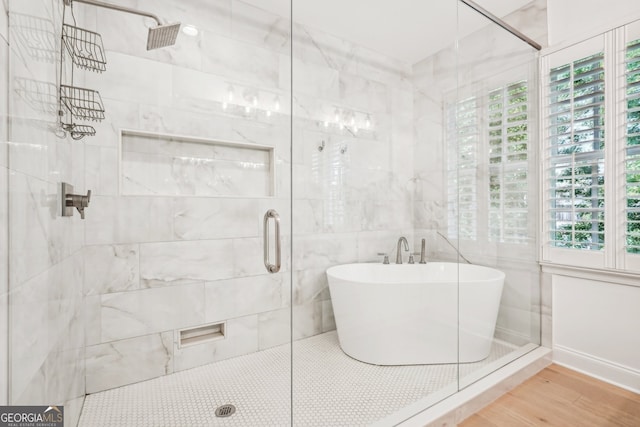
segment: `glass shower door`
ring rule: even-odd
[[[456,96],[449,105],[453,122],[448,143],[451,193],[449,215],[457,230],[454,255],[460,264],[459,309],[460,388],[464,388],[540,345],[540,280],[537,260],[538,188],[537,133],[537,104],[538,88],[537,50],[460,1],[459,9],[458,76]],[[519,22],[537,22],[533,17],[523,18],[536,10],[518,10],[504,19]]]
[[[203,425],[231,422],[240,425],[287,425],[290,421],[290,173],[291,169],[289,5],[277,12],[266,12],[260,2],[119,0],[118,5],[157,15],[162,22],[182,23],[174,45],[146,51],[149,27],[158,25],[150,18],[76,1],[42,0],[10,0],[9,4],[9,91],[10,125],[8,162],[0,155],[0,170],[9,172],[10,339],[9,405],[64,405],[66,420],[74,426],[84,405],[80,425],[125,424],[142,418],[158,425]],[[105,71],[97,72],[74,63],[70,39],[63,37],[63,24],[90,32],[106,57]],[[62,84],[86,89],[100,96],[105,119],[85,122],[79,112],[60,102]],[[62,181],[74,185],[74,195],[92,194],[83,219],[77,211],[62,217]],[[96,133],[77,140],[61,131],[59,110],[65,123],[92,126]],[[273,209],[280,214],[280,258],[276,257],[275,214],[267,219],[269,242],[265,258],[264,214]],[[226,420],[215,414],[228,415],[226,404],[235,406],[236,413]],[[104,413],[101,398],[111,395],[110,409]],[[0,203],[0,220],[6,218]]]
[[[420,264],[422,239],[426,239],[426,258],[431,261],[442,206],[438,189],[443,183],[444,168],[434,160],[431,169],[425,165],[443,152],[438,130],[443,120],[436,103],[445,85],[429,85],[439,75],[449,75],[455,89],[456,2],[442,2],[437,9],[422,1],[385,2],[309,2],[293,0],[292,66],[293,74],[293,236],[292,241],[293,425],[395,425],[457,390],[457,276],[449,278],[441,304],[433,304],[434,298],[417,284],[426,280],[428,264]],[[442,26],[425,25],[425,18],[435,14],[448,32],[442,33]],[[449,49],[443,60],[434,63],[431,56],[444,49]],[[439,338],[438,346],[424,337]],[[336,286],[329,277],[335,271]]]

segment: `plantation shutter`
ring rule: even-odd
[[[448,146],[458,148],[449,151],[448,168],[448,198],[449,236],[467,240],[477,240],[477,233],[478,196],[477,179],[478,154],[480,143],[480,124],[478,118],[478,103],[476,97],[470,97],[450,106],[448,124]]]
[[[549,75],[549,112],[548,121],[549,149],[546,161],[548,168],[548,216],[551,246],[582,250],[601,250],[604,246],[604,91],[604,53],[603,52],[551,69]]]
[[[626,178],[625,197],[626,202],[625,247],[627,253],[640,254],[640,248],[640,39],[628,43],[626,49],[626,136],[624,172]]]
[[[527,177],[529,140],[528,123],[528,87],[526,81],[520,81],[490,92],[488,97],[489,175],[489,241],[507,243],[525,243],[528,239],[528,205],[527,201],[528,187]]]

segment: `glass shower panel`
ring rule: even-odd
[[[460,264],[459,304],[460,326],[460,387],[463,388],[538,346],[540,342],[539,270],[537,261],[538,187],[537,148],[537,50],[464,4],[459,4],[458,74],[457,95],[447,106],[453,120],[447,145],[449,174],[450,197],[448,214],[458,233],[455,256]],[[538,12],[534,8],[517,11],[504,19],[514,19],[518,22],[537,22],[534,16],[526,15]],[[523,28],[524,33],[532,33],[532,29]]]
[[[8,293],[9,266],[8,251],[9,234],[8,217],[8,146],[7,142],[8,122],[8,58],[9,54],[8,35],[8,27],[6,3],[1,3],[0,8],[0,55],[0,177],[0,405],[7,405],[8,361]]]
[[[68,6],[61,0],[8,1],[10,22],[9,83],[10,110],[9,161],[0,155],[0,172],[9,170],[10,281],[11,307],[9,404],[64,405],[67,421],[74,426],[84,402],[80,426],[109,422],[100,415],[100,393],[115,390],[112,414],[116,418],[130,402],[127,393],[138,395],[134,413],[157,424],[184,424],[173,418],[183,415],[189,424],[202,425],[220,421],[213,415],[219,405],[235,405],[234,422],[243,425],[286,425],[290,419],[290,181],[291,161],[290,6],[268,12],[259,6],[263,2],[119,0],[118,5],[156,14],[163,22],[182,23],[175,45],[146,51],[148,28],[157,24],[144,17],[74,1]],[[92,48],[101,43],[107,69],[100,73],[79,66],[87,63],[72,61],[72,48],[61,44],[63,23],[92,32]],[[268,272],[264,262],[263,219],[271,208],[280,214],[282,263],[280,271]],[[83,93],[99,94],[104,113],[103,121],[84,121],[81,112],[59,101],[61,84],[84,89]],[[83,220],[75,210],[72,217],[61,217],[61,182],[73,184],[75,194],[92,194]],[[59,109],[65,122],[92,126],[96,133],[77,140],[61,132]],[[173,396],[184,397],[180,412],[165,402]],[[271,235],[268,258],[275,261],[275,235]],[[0,221],[6,217],[0,200]]]
[[[426,2],[406,0],[390,2],[340,1],[316,2],[295,0],[293,4],[293,157],[293,240],[292,280],[293,354],[293,425],[393,425],[457,390],[457,273],[454,269],[437,305],[428,305],[435,299],[418,283],[433,279],[426,271],[430,265],[419,264],[422,239],[426,239],[426,258],[431,260],[436,225],[441,217],[439,188],[444,184],[444,169],[435,159],[431,168],[425,163],[442,156],[441,128],[444,121],[438,104],[448,85],[455,91],[455,49],[456,3],[447,1],[435,9]],[[394,265],[399,256],[404,265]],[[415,263],[409,266],[410,253]]]

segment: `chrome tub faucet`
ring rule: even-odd
[[[403,236],[399,238],[397,245],[397,249],[396,264],[401,264],[403,263],[402,258],[402,248],[401,244],[404,243],[404,249],[405,251],[409,251],[409,246],[406,237]]]

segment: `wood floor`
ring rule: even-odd
[[[458,425],[465,427],[507,427],[530,426],[591,427],[618,426],[640,427],[640,395],[631,392],[557,365],[551,365],[513,390]]]

